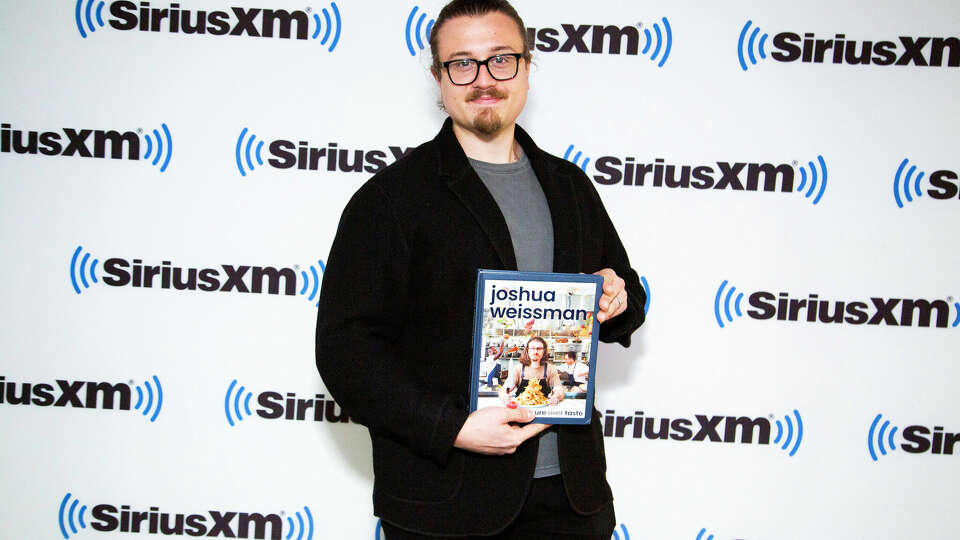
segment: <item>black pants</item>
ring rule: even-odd
[[[563,487],[561,476],[558,475],[534,480],[519,517],[499,535],[478,537],[456,537],[455,540],[609,540],[612,536],[616,521],[612,503],[596,515],[580,516],[571,508]],[[428,536],[410,532],[400,529],[386,522],[382,522],[382,528],[385,534],[385,540],[437,540],[441,538],[455,538]]]

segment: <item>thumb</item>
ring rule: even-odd
[[[526,423],[532,421],[535,417],[534,413],[526,408],[515,408],[517,409],[503,408],[506,412],[505,419],[508,422],[515,422]]]

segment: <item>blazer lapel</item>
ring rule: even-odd
[[[500,260],[503,270],[517,270],[517,264],[509,231],[504,217],[498,205],[468,161],[452,130],[452,121],[448,118],[436,139],[438,146],[439,175],[444,178],[449,188],[474,217],[489,239]]]

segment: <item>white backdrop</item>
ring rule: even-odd
[[[958,5],[950,1],[900,2],[517,2],[516,6],[539,39],[523,125],[546,150],[586,165],[651,296],[648,320],[629,349],[601,346],[597,404],[609,426],[606,444],[621,539],[954,538],[960,405],[956,396],[960,257],[949,245],[958,225]],[[327,170],[329,148],[363,152],[369,168],[433,136],[443,119],[420,40],[443,4],[344,0],[308,6],[284,0],[268,3],[308,22],[306,39],[283,38],[277,21],[271,37],[215,34],[246,18],[263,34],[266,2],[197,0],[141,3],[103,0],[47,1],[0,4],[0,212],[1,282],[8,284],[0,311],[0,471],[3,538],[90,538],[120,534],[256,538],[372,538],[378,533],[370,502],[372,478],[367,433],[328,401],[313,360],[314,294],[343,204],[371,173]],[[749,164],[783,166],[775,191],[657,187],[648,172],[643,185],[606,184],[612,164],[657,164],[711,168],[714,181],[744,163],[738,182],[747,183]],[[827,316],[843,301],[848,321],[828,323],[765,316],[780,298],[807,300],[825,300]],[[803,60],[802,39],[853,42],[852,57],[871,41],[871,64],[833,63],[833,42],[821,62]],[[283,167],[284,144],[325,149],[317,170]],[[638,36],[633,55],[626,36],[618,55],[603,38],[594,46],[595,25]],[[127,136],[120,159],[93,156],[112,130]],[[140,31],[141,8],[169,10],[154,31]],[[203,10],[207,33],[188,34],[172,19],[194,21]],[[140,266],[160,267],[148,288]],[[922,301],[932,302],[931,319],[924,324]],[[663,422],[671,425],[666,438],[655,439]],[[904,299],[921,306],[904,315]],[[268,295],[271,272],[279,289]]]

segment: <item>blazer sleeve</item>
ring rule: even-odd
[[[455,439],[467,416],[466,407],[462,397],[430,390],[427,381],[418,380],[410,366],[405,365],[402,353],[406,304],[410,301],[410,253],[401,227],[383,190],[373,182],[367,182],[353,197],[344,209],[325,269],[319,301],[316,334],[316,364],[327,390],[349,415],[375,432],[388,435],[420,454],[444,464],[452,449]]]

